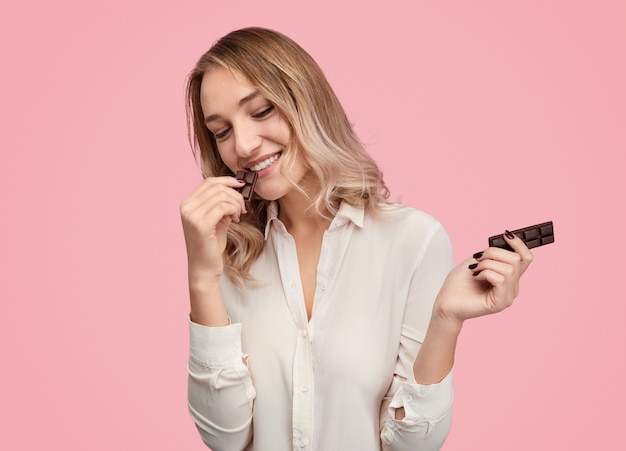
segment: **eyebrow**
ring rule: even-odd
[[[260,91],[255,91],[250,94],[244,97],[238,102],[238,106],[241,107],[255,98],[261,95]],[[213,114],[204,118],[204,120],[205,124],[206,124],[219,118],[220,118],[220,114]]]

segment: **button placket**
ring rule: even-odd
[[[298,335],[294,359],[293,378],[293,394],[292,421],[294,445],[303,448],[308,447],[313,431],[314,416],[313,377],[313,371],[311,357],[311,344],[305,330],[301,330]]]

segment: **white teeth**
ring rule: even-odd
[[[255,165],[250,167],[249,169],[255,172],[261,171],[263,169],[267,167],[273,163],[279,158],[280,154],[281,153],[278,153],[259,163]]]

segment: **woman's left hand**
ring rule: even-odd
[[[467,319],[498,312],[512,305],[513,301],[518,295],[520,278],[532,261],[533,256],[523,241],[518,237],[512,234],[510,239],[505,233],[505,239],[514,251],[490,247],[461,263],[449,273],[436,299],[434,313],[445,319],[460,323]]]

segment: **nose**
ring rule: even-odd
[[[235,143],[235,150],[238,156],[244,158],[248,158],[261,146],[262,140],[261,136],[256,131],[254,126],[248,126],[240,126],[233,130]]]

